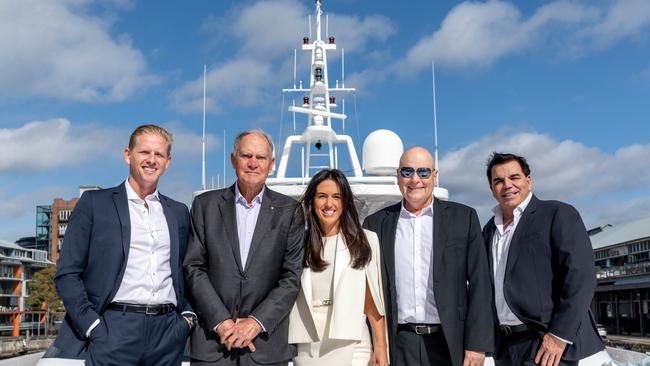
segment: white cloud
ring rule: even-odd
[[[247,7],[238,8],[223,17],[210,19],[204,24],[204,28],[215,33],[225,34],[237,40],[239,54],[245,57],[262,57],[266,59],[272,59],[282,55],[289,55],[290,50],[298,47],[301,43],[302,34],[308,34],[308,26],[307,19],[308,11],[304,4],[294,0],[279,0],[275,1],[261,1]]]
[[[174,121],[165,123],[161,125],[173,135],[173,141],[172,154],[175,166],[178,157],[191,156],[200,156],[202,148],[202,137],[200,133],[200,129],[201,127],[198,120],[195,124],[198,127],[192,131],[185,129],[179,121]],[[210,133],[206,133],[206,151],[212,151],[222,146],[222,139]]]
[[[264,103],[265,98],[271,90],[278,91],[277,78],[273,77],[272,64],[263,61],[252,59],[234,59],[223,64],[212,67],[208,70],[206,81],[206,108],[209,112],[218,113],[225,108],[247,106]],[[182,86],[173,91],[170,97],[172,109],[182,112],[197,112],[202,110],[203,102],[203,75],[200,75],[197,79],[185,82]]]
[[[295,47],[301,54],[302,35],[309,35],[307,16],[313,12],[312,8],[307,9],[304,3],[294,0],[258,1],[247,7],[237,8],[224,17],[208,19],[203,26],[205,30],[222,38],[226,35],[238,47],[233,57],[208,69],[206,108],[208,112],[217,113],[221,112],[226,108],[248,106],[260,104],[283,86],[288,86],[291,76],[292,60],[288,62]],[[330,14],[329,28],[336,37],[337,43],[346,46],[346,52],[358,52],[364,50],[370,42],[383,42],[395,32],[395,27],[388,18],[377,15],[362,17],[334,14]],[[170,94],[170,108],[180,112],[198,112],[202,110],[203,76],[199,75],[196,79],[188,81]],[[323,16],[322,32],[325,38],[325,17]],[[299,71],[306,71],[303,64],[300,64]],[[330,62],[330,72],[337,72],[333,68]],[[315,29],[315,19],[312,15],[312,24]],[[327,54],[334,62],[334,54]],[[330,82],[333,86],[335,77],[331,77]],[[301,79],[306,76],[301,73],[297,79]]]
[[[87,11],[90,5],[88,0],[68,0],[54,1],[22,0],[22,1],[0,1],[0,49],[4,50],[0,64],[0,94],[9,97],[29,97],[36,96],[88,102],[124,100],[140,89],[156,82],[157,78],[148,72],[145,58],[139,50],[133,47],[127,36],[112,37],[109,31],[109,21],[91,15]],[[115,6],[126,7],[130,2],[125,0],[114,0]]]
[[[605,16],[596,23],[580,32],[579,36],[591,41],[595,47],[607,47],[620,40],[629,37],[636,37],[642,31],[650,26],[650,2],[643,0],[615,0],[607,10]]]
[[[408,75],[429,67],[432,59],[442,66],[456,68],[485,67],[493,64],[503,58],[515,54],[538,49],[550,49],[553,57],[575,57],[606,48],[622,40],[630,38],[647,38],[647,29],[650,25],[650,3],[644,0],[613,0],[608,8],[562,0],[555,1],[538,7],[527,19],[514,4],[498,0],[491,0],[486,2],[463,2],[452,9],[444,19],[439,29],[432,34],[421,39],[407,51],[406,56],[394,64],[397,73]]]
[[[364,51],[371,42],[384,42],[396,32],[396,28],[388,18],[380,15],[370,15],[363,18],[355,16],[333,14],[329,19],[330,24],[329,27],[331,35],[336,36],[336,43],[345,49],[347,53],[351,53]]]
[[[61,198],[65,189],[58,187],[48,186],[39,188],[33,191],[18,193],[9,191],[6,187],[0,190],[0,219],[6,220],[10,219],[14,219],[27,216],[32,216],[32,225],[35,221],[36,205],[47,205],[52,203],[55,197]],[[14,241],[19,238],[8,238],[0,237],[0,239]],[[32,232],[25,235],[34,235],[35,227]]]
[[[96,125],[72,126],[69,120],[61,118],[30,122],[21,127],[0,129],[0,153],[2,157],[0,161],[0,173],[23,171],[36,171],[56,168],[81,163],[103,155],[112,148],[117,132]],[[120,150],[115,150],[118,155]]]
[[[492,64],[502,57],[534,46],[534,41],[543,34],[551,32],[551,23],[555,28],[559,25],[576,25],[595,18],[598,12],[595,8],[564,1],[558,1],[539,7],[531,17],[524,19],[519,9],[512,4],[496,0],[485,2],[464,2],[452,9],[442,22],[439,30],[417,42],[407,53],[406,57],[398,63],[399,69],[407,72],[428,67],[433,59],[442,66],[455,67],[484,66]]]
[[[575,203],[586,202],[603,207],[614,204],[607,197],[645,189],[650,185],[650,162],[647,158],[650,154],[650,144],[623,147],[611,154],[572,140],[557,140],[547,135],[534,132],[522,132],[502,131],[496,134],[486,136],[473,143],[445,154],[440,161],[440,171],[441,185],[449,190],[451,199],[471,205],[479,210],[483,222],[491,216],[490,210],[496,203],[490,193],[486,175],[486,163],[489,156],[494,151],[515,153],[526,157],[531,165],[531,175],[533,179],[533,190],[541,199],[557,199]],[[633,213],[639,214],[641,206],[633,199],[628,205],[636,210]],[[589,210],[589,218],[593,221],[606,215],[595,215]]]
[[[66,193],[69,189],[53,186],[40,187],[30,191],[22,191],[18,192],[14,190],[15,186],[10,188],[6,186],[0,187],[0,239],[13,242],[22,237],[31,236],[35,236],[35,227],[36,205],[50,205],[55,197],[66,198]]]
[[[312,37],[315,37],[316,19],[313,13],[313,7],[306,8],[306,3],[294,0],[258,1],[247,7],[236,9],[229,14],[223,17],[208,19],[204,24],[204,29],[213,33],[225,34],[237,40],[240,55],[246,57],[261,57],[273,59],[290,55],[292,48],[300,48],[303,36],[309,36],[309,29],[308,16],[312,15]],[[370,15],[363,17],[324,12],[322,16],[322,34],[324,38],[332,35],[351,52],[363,50],[370,41],[384,41],[395,32],[395,27],[389,19],[380,15]],[[329,36],[326,32],[326,15],[329,15]]]

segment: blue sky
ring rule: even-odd
[[[565,200],[577,206],[589,227],[650,215],[650,2],[642,0],[487,2],[426,1],[408,2],[355,0],[324,0],[324,10],[329,16],[329,28],[346,54],[346,86],[357,86],[356,112],[352,98],[347,98],[347,132],[360,143],[372,131],[383,127],[398,132],[405,145],[433,146],[430,60],[436,59],[436,68],[441,182],[453,199],[476,207],[484,223],[494,203],[484,177],[484,164],[491,150],[510,151],[526,155],[532,164],[534,190],[541,198]],[[254,127],[266,129],[277,141],[280,132],[281,88],[291,86],[293,51],[308,32],[307,15],[313,11],[313,0],[221,1],[40,0],[0,1],[0,217],[0,239],[11,241],[34,234],[35,205],[51,203],[53,197],[70,198],[78,194],[78,185],[95,184],[108,188],[123,181],[128,171],[120,155],[133,128],[142,123],[164,124],[175,136],[172,164],[160,183],[161,192],[190,204],[191,192],[199,188],[202,79],[203,64],[208,66],[208,182],[222,172],[224,128],[228,152],[235,132]],[[339,53],[330,56],[330,81],[340,78]],[[299,53],[299,79],[307,80],[307,55]],[[290,114],[284,113],[282,136],[290,132]],[[228,165],[228,184],[234,177]]]

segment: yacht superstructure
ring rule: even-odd
[[[308,37],[303,38],[302,50],[311,54],[310,75],[309,87],[304,89],[301,85],[282,90],[293,98],[302,94],[302,105],[292,105],[288,109],[291,113],[307,116],[307,124],[302,134],[291,135],[287,137],[282,148],[277,171],[275,177],[267,179],[267,185],[272,189],[298,199],[302,194],[312,175],[320,169],[337,168],[345,172],[357,200],[361,216],[363,217],[390,204],[400,201],[401,197],[397,184],[396,172],[399,164],[399,158],[404,149],[403,144],[398,135],[391,131],[383,129],[370,133],[363,143],[361,164],[352,138],[348,135],[335,132],[334,122],[345,123],[347,116],[344,111],[336,113],[338,96],[356,92],[355,88],[345,87],[344,75],[340,86],[337,79],[335,87],[330,87],[328,68],[328,53],[336,50],[335,36],[327,35],[326,40],[322,35],[322,17],[321,0],[315,0],[315,36],[313,40]],[[434,195],[444,200],[448,199],[447,189],[435,186]],[[350,169],[341,169],[339,156],[344,153],[348,154],[346,162]],[[291,163],[295,169],[299,163],[299,175],[289,176],[287,172]]]

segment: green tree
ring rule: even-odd
[[[50,309],[50,310],[57,311],[63,310],[63,305],[56,291],[54,280],[56,270],[56,266],[50,266],[37,272],[33,275],[32,279],[28,284],[29,292],[29,296],[27,300],[27,304],[32,307],[39,307],[46,302]]]

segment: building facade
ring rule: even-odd
[[[48,259],[46,250],[28,249],[7,241],[0,240],[0,336],[14,336],[23,335],[27,333],[34,334],[43,333],[45,323],[45,314],[41,311],[30,309],[26,306],[26,300],[29,295],[28,284],[36,272],[52,264]]]
[[[616,225],[606,225],[589,231],[594,251],[597,279],[597,287],[592,305],[592,309],[597,322],[605,326],[610,334],[619,334],[647,336],[650,332],[650,217]]]
[[[60,252],[63,244],[63,240],[68,224],[69,218],[75,206],[79,199],[75,197],[69,200],[64,200],[60,198],[55,198],[51,206],[50,242],[50,258],[52,262],[57,263]]]
[[[52,205],[40,205],[36,207],[36,224],[35,241],[35,245],[33,249],[44,250],[48,253],[48,258],[51,258],[51,217]]]

